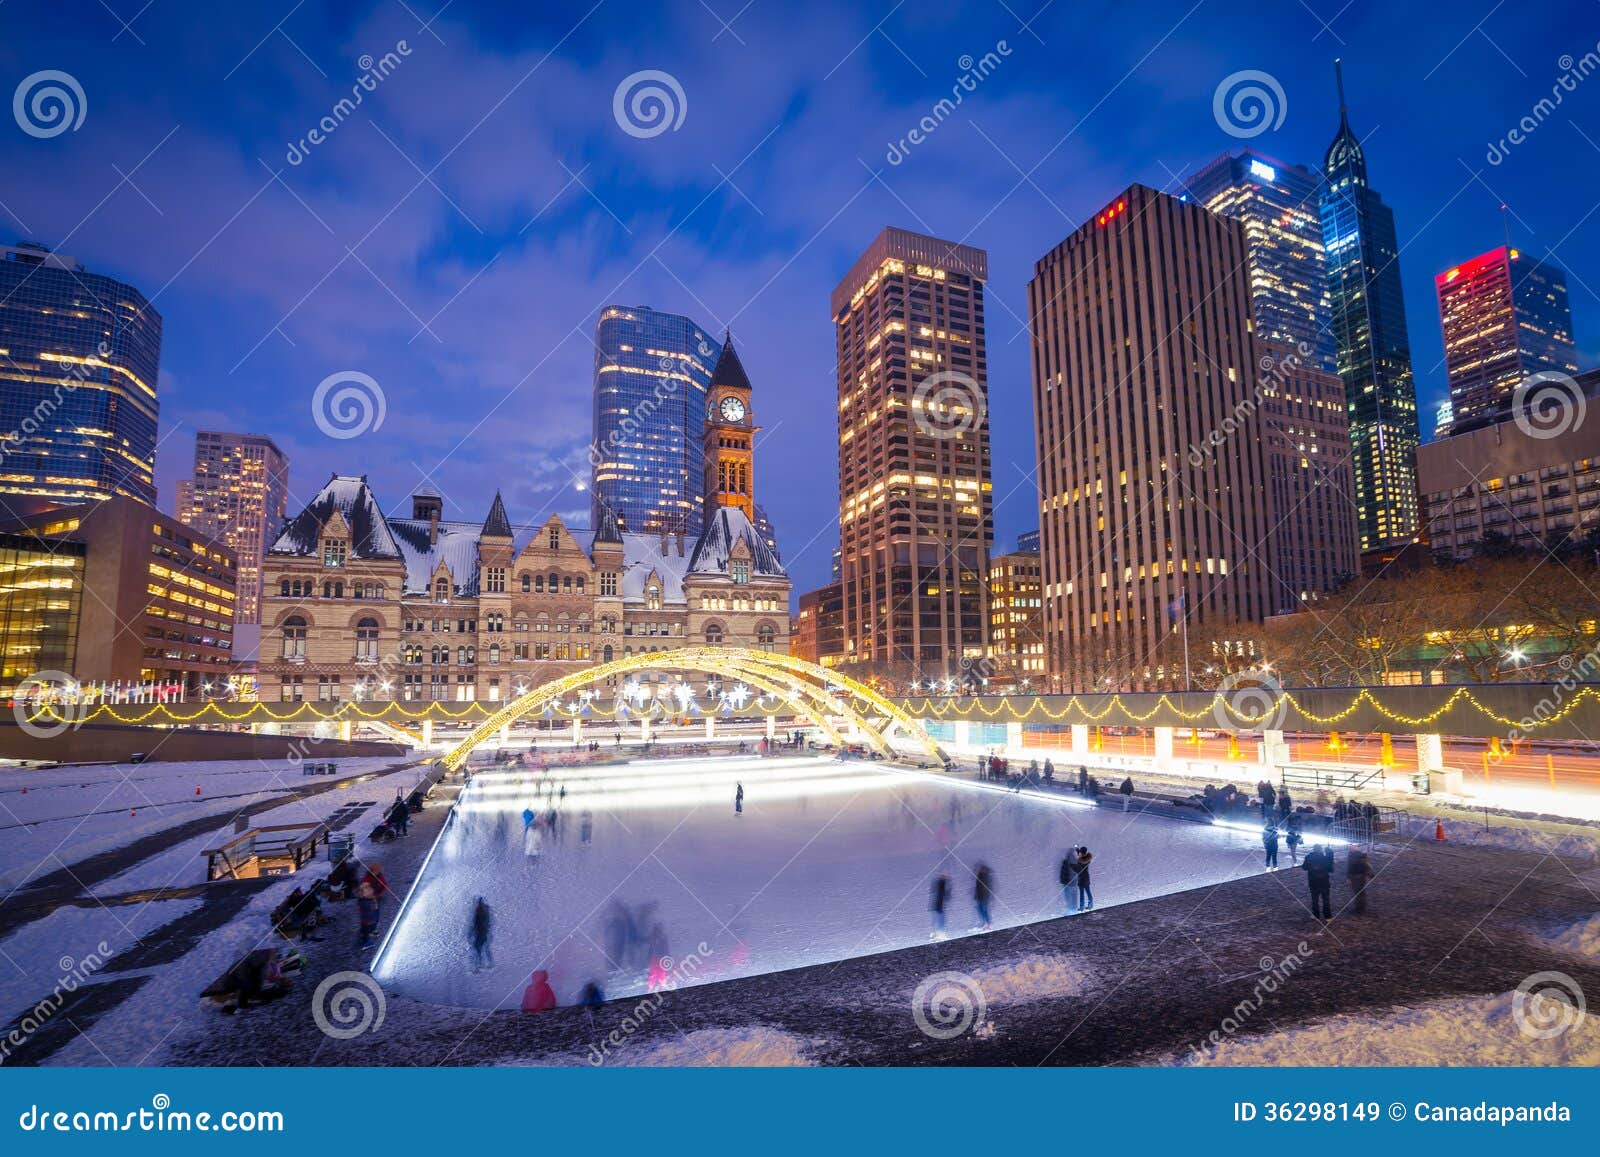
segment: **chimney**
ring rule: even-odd
[[[662,557],[667,557],[669,553],[670,535],[668,531],[663,530],[661,534],[660,543],[660,553]]]
[[[429,512],[429,536],[430,546],[436,546],[437,542],[440,517],[440,510],[436,507]]]
[[[676,537],[676,544],[677,554],[680,558],[684,556],[685,538],[684,534],[681,530]]]

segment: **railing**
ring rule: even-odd
[[[1383,785],[1384,768],[1335,764],[1295,763],[1283,767],[1280,777],[1284,786],[1303,791],[1327,790],[1351,792],[1380,789]]]
[[[203,852],[207,859],[207,880],[244,879],[297,871],[315,858],[317,847],[327,841],[329,834],[326,824],[318,822],[313,824],[275,825],[251,829],[235,837],[219,847]]]

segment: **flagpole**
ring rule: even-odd
[[[1189,644],[1187,629],[1187,591],[1185,586],[1181,593],[1181,602],[1182,612],[1181,625],[1183,641],[1185,676],[1185,690],[1192,690],[1192,681],[1190,667]]]

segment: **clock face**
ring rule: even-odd
[[[745,404],[737,397],[729,395],[723,398],[718,409],[722,419],[730,423],[738,423],[744,419],[746,412]]]

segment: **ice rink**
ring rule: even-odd
[[[610,998],[648,991],[650,961],[665,955],[673,982],[686,985],[815,964],[924,943],[930,938],[929,885],[940,869],[950,875],[949,933],[963,936],[975,929],[974,872],[984,862],[995,875],[994,928],[1008,928],[1064,914],[1058,872],[1063,853],[1078,844],[1093,852],[1092,887],[1098,909],[1262,872],[1262,848],[1257,833],[1084,806],[1073,797],[1023,795],[965,780],[810,757],[648,761],[550,772],[477,773],[372,968],[385,987],[420,1000],[471,1007],[517,1007],[533,968],[547,969],[560,1004],[571,1003],[591,980]],[[491,961],[476,969],[471,946],[472,912],[480,895],[492,911]],[[557,813],[552,833],[526,836],[524,810],[546,816]],[[734,811],[737,784],[744,787],[743,812]]]

